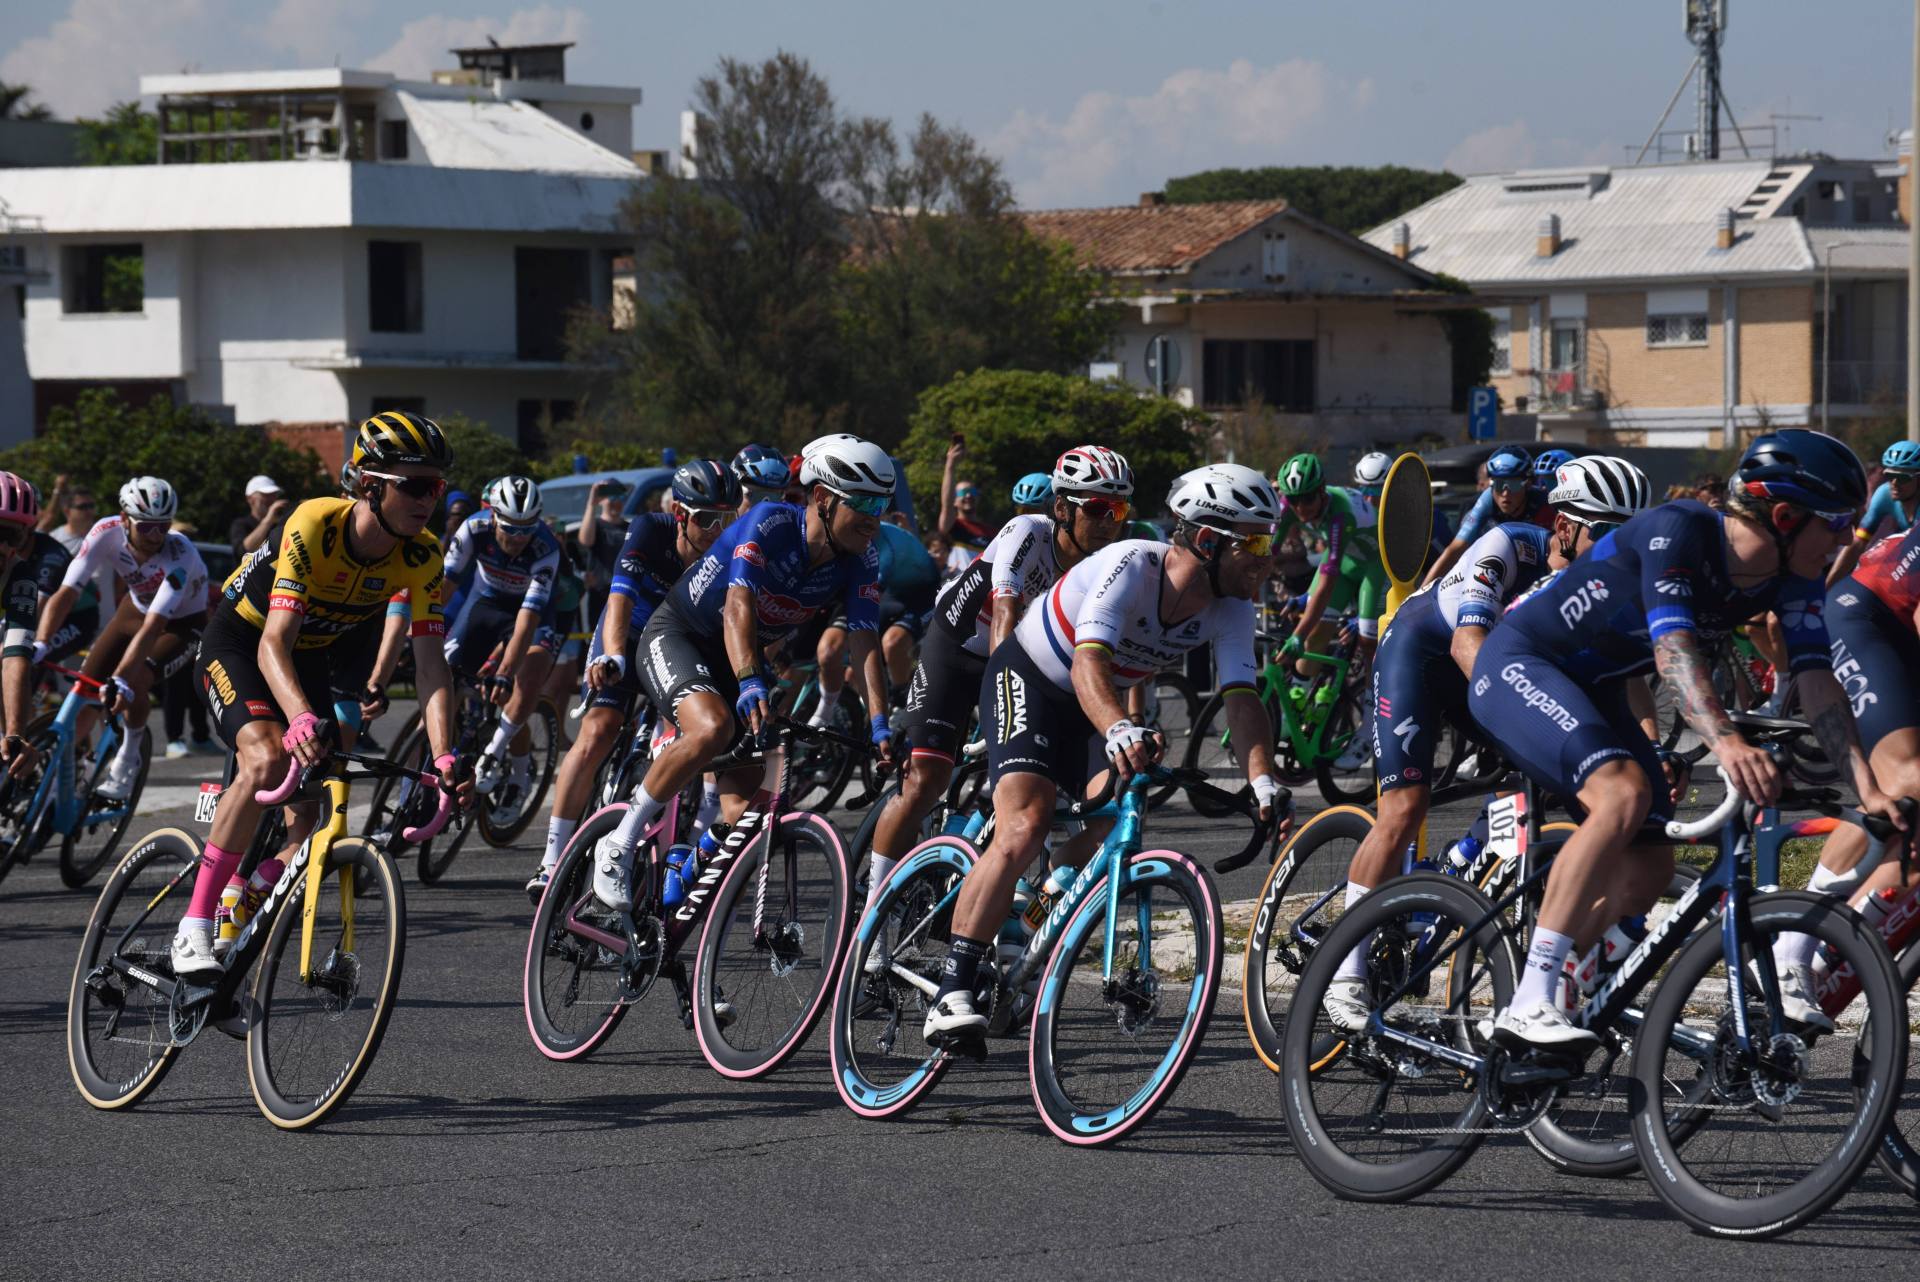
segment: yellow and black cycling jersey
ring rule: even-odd
[[[405,540],[378,562],[361,562],[349,552],[347,530],[354,499],[322,498],[302,502],[260,548],[247,556],[224,584],[223,599],[245,622],[263,629],[269,610],[288,610],[302,615],[296,650],[324,648],[387,607],[388,600],[408,589],[412,636],[441,635],[446,631],[442,598],[442,552],[437,538],[428,531]]]

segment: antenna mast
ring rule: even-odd
[[[1723,100],[1720,77],[1720,48],[1725,32],[1727,16],[1727,0],[1684,0],[1687,36],[1697,49],[1699,77],[1697,88],[1696,154],[1699,159],[1716,160],[1720,158],[1720,107]]]

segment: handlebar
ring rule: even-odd
[[[107,688],[109,681],[92,678],[79,670],[69,668],[49,660],[42,660],[41,666],[71,681],[75,684],[89,689],[96,694],[102,692]]]
[[[1900,836],[1900,829],[1890,821],[1845,806],[1835,790],[1828,787],[1785,791],[1777,804],[1803,806],[1860,827],[1867,838],[1868,849],[1862,860],[1863,865],[1870,867],[1879,862],[1888,843]],[[1690,822],[1670,821],[1664,825],[1664,835],[1673,840],[1692,841],[1719,831],[1738,811],[1745,799],[1734,789],[1726,769],[1720,767],[1717,772],[1727,790],[1722,802],[1709,815]],[[1914,798],[1897,799],[1896,806],[1911,827],[1920,807]],[[1902,843],[1903,873],[1907,867],[1909,845]]]
[[[401,835],[408,843],[419,844],[435,837],[451,819],[455,806],[454,793],[440,787],[440,776],[433,771],[417,771],[380,758],[336,750],[312,770],[334,761],[356,763],[366,768],[368,776],[401,776],[433,788],[437,796],[435,814],[425,825],[403,827]],[[284,804],[300,791],[311,773],[295,759],[289,762],[288,773],[281,783],[270,789],[255,791],[255,801],[262,805],[275,806]]]

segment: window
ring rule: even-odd
[[[143,247],[138,244],[90,244],[70,246],[65,250],[63,301],[67,313],[139,313],[144,307],[144,272]]]
[[[591,304],[590,253],[584,249],[518,247],[515,251],[517,356],[523,360],[560,361],[566,358],[566,328],[575,309]]]
[[[408,122],[404,118],[386,120],[381,124],[382,143],[381,150],[383,160],[403,160],[408,158],[409,149]]]
[[[1287,276],[1289,256],[1287,239],[1284,233],[1268,232],[1263,239],[1263,276],[1269,280],[1282,280]]]
[[[1583,355],[1584,323],[1578,320],[1557,320],[1552,321],[1549,369],[1560,371],[1576,369],[1581,363]]]
[[[549,453],[550,443],[548,437],[549,429],[572,422],[576,415],[576,402],[569,400],[550,400],[524,399],[517,402],[517,447],[522,454],[531,457],[541,457]]]
[[[426,412],[426,399],[420,396],[375,396],[370,403],[369,417],[390,411],[402,411],[424,416]]]
[[[1490,372],[1499,375],[1510,374],[1512,370],[1511,347],[1511,334],[1512,322],[1510,313],[1490,313],[1493,323],[1493,359]]]
[[[1677,314],[1673,315],[1652,315],[1647,318],[1647,346],[1652,347],[1704,346],[1708,340],[1708,317],[1704,314]]]
[[[369,326],[373,332],[417,333],[423,330],[422,246],[417,242],[369,241]]]
[[[1256,400],[1271,408],[1292,412],[1311,412],[1315,406],[1314,341],[1208,340],[1202,343],[1202,402],[1208,406],[1238,406]]]

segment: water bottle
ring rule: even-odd
[[[1037,896],[1036,890],[1024,876],[1016,881],[1012,907],[1009,917],[1002,925],[998,938],[1002,946],[1012,945],[1023,951],[1024,942],[1031,933],[1032,927],[1027,920]]]
[[[1038,930],[1061,897],[1072,886],[1078,871],[1071,865],[1061,865],[1052,869],[1042,887],[1041,892],[1027,908],[1025,917],[1029,930]]]
[[[665,907],[673,907],[684,899],[688,887],[692,885],[697,875],[698,864],[695,848],[686,844],[676,844],[670,848],[667,857],[667,868],[664,879],[662,901]]]
[[[234,878],[222,891],[221,902],[215,916],[217,948],[221,950],[231,947],[284,871],[284,863],[277,858],[269,858],[262,861],[244,884]]]
[[[1466,876],[1484,849],[1482,841],[1470,832],[1453,843],[1446,852],[1446,868],[1449,874],[1458,877]]]
[[[1572,956],[1567,959],[1566,972],[1573,982],[1578,1001],[1583,1002],[1595,992],[1604,978],[1614,972],[1629,954],[1648,935],[1645,916],[1622,918],[1607,929],[1601,941],[1576,963]]]
[[[1286,687],[1286,698],[1297,712],[1304,708],[1308,695],[1308,686],[1304,683],[1297,680],[1290,680]]]
[[[1887,887],[1872,892],[1857,910],[1867,925],[1877,933],[1884,934],[1884,924],[1902,895],[1898,888]]]
[[[1313,691],[1312,701],[1317,708],[1327,708],[1331,706],[1339,695],[1339,689],[1331,679],[1325,679]]]

